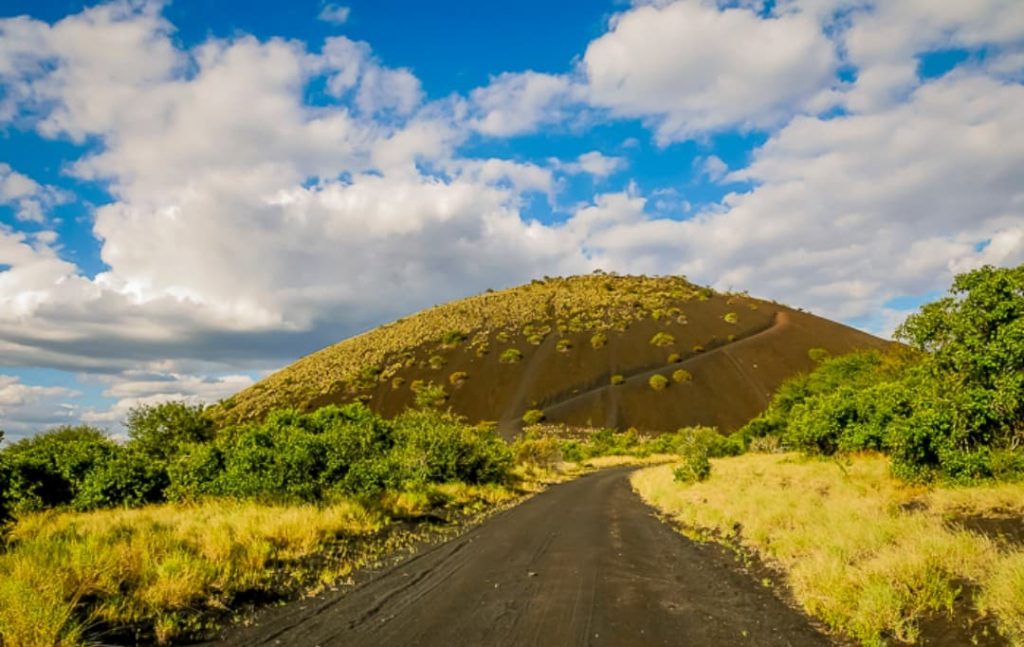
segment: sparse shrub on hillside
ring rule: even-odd
[[[672,373],[672,379],[677,383],[687,382],[692,381],[693,377],[691,373],[684,369],[678,369]]]
[[[625,379],[623,375],[619,374],[613,374],[610,378],[610,383],[616,386],[621,385],[625,383]]]
[[[737,313],[733,312],[729,312],[723,316],[723,320],[727,323],[732,324],[736,324],[738,321],[738,317]]]
[[[566,338],[557,340],[559,341],[556,344],[556,350],[559,352],[565,353],[572,349],[572,344],[570,340]]]
[[[656,374],[649,378],[649,384],[652,389],[656,391],[662,391],[668,386],[669,382],[667,378],[660,374]]]
[[[393,390],[396,390],[402,387],[406,381],[404,377],[398,376],[391,379],[391,385]]]
[[[434,407],[435,408],[443,406],[448,399],[448,395],[444,387],[431,381],[423,385],[416,391],[414,400],[417,407],[422,408]]]
[[[545,419],[545,415],[543,411],[538,409],[529,409],[523,414],[522,419],[523,424],[528,425],[532,425],[540,423]]]
[[[437,355],[434,355],[429,358],[428,363],[431,369],[438,370],[446,364],[446,360],[441,356]]]
[[[672,364],[680,362],[682,358],[679,353],[670,353],[667,359],[667,363]]]
[[[522,360],[523,356],[521,351],[516,348],[508,348],[500,354],[499,361],[503,363],[516,363]]]
[[[459,330],[453,330],[446,332],[442,338],[442,344],[447,347],[454,347],[467,340],[469,335]]]
[[[697,344],[692,347],[692,351],[695,353],[701,353],[705,351],[705,347],[702,345]]]
[[[449,383],[453,386],[458,387],[462,385],[468,378],[468,373],[464,371],[457,371],[452,373],[449,377]]]
[[[830,358],[830,353],[826,349],[820,348],[812,348],[808,350],[808,357],[817,364],[819,364]]]
[[[597,332],[592,335],[590,339],[590,343],[593,349],[599,349],[604,347],[608,343],[608,339],[607,335],[603,332]]]
[[[500,331],[495,335],[495,339],[499,342],[503,343],[507,343],[510,339],[510,335],[505,331]]]
[[[649,343],[655,346],[662,347],[669,346],[675,343],[675,338],[671,334],[664,332],[659,332],[652,336]]]

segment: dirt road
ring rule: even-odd
[[[552,488],[455,539],[428,550],[372,577],[358,587],[270,611],[255,625],[231,632],[219,645],[380,646],[577,645],[829,645],[802,615],[787,607],[753,577],[738,571],[732,559],[719,548],[692,543],[656,517],[629,487],[627,468],[598,472]]]

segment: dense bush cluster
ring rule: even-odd
[[[844,451],[879,450],[891,454],[894,473],[906,479],[926,479],[938,475],[960,481],[991,477],[1009,479],[1024,477],[1024,266],[1011,269],[984,268],[956,277],[950,296],[925,306],[898,329],[896,336],[910,345],[887,353],[869,352],[834,358],[817,355],[820,365],[812,374],[795,377],[780,388],[767,411],[744,428],[746,438],[777,436],[789,447],[826,455]]]
[[[456,481],[479,483],[502,481],[507,475],[513,459],[508,446],[490,430],[468,425],[453,415],[433,410],[413,410],[387,421],[362,405],[330,406],[305,415],[292,410],[275,411],[263,421],[215,430],[200,407],[177,402],[138,408],[127,418],[129,441],[118,445],[99,431],[86,427],[64,427],[20,441],[0,452],[0,520],[8,510],[29,511],[61,506],[86,509],[215,496],[315,502],[341,495],[362,497],[375,495],[384,490],[410,488],[429,483]]]

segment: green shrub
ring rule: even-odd
[[[457,371],[452,373],[449,377],[449,383],[453,386],[457,387],[462,385],[468,378],[468,373],[464,371]]]
[[[707,455],[698,451],[694,453],[684,456],[682,463],[673,469],[673,477],[676,482],[684,483],[688,483],[704,481],[710,476],[711,470],[711,465]]]
[[[692,381],[693,377],[691,373],[685,369],[676,369],[672,374],[672,379],[677,383]]]
[[[656,391],[661,391],[665,389],[669,384],[669,380],[664,376],[659,374],[655,374],[649,378],[649,383],[650,387]]]
[[[435,408],[443,406],[448,399],[448,395],[444,387],[431,381],[420,386],[415,392],[414,401],[417,408]]]
[[[616,386],[621,385],[625,383],[625,379],[623,375],[619,374],[613,374],[610,378],[610,383]]]
[[[812,348],[808,350],[808,357],[817,364],[819,364],[823,362],[831,356],[828,350],[821,348]]]
[[[428,363],[431,369],[437,370],[441,368],[446,364],[446,360],[442,357],[438,355],[434,355],[429,358]]]
[[[522,360],[523,356],[521,351],[516,348],[507,348],[499,357],[499,361],[503,363],[516,363]]]
[[[455,329],[444,334],[442,338],[442,344],[448,347],[454,347],[468,339],[468,335],[461,331]]]
[[[0,451],[0,540],[2,540],[3,534],[3,529],[12,517],[13,498],[12,497],[12,474],[6,458],[4,454]],[[0,429],[0,444],[2,444],[4,436],[3,431]]]
[[[512,450],[516,463],[541,467],[549,467],[563,460],[562,447],[557,438],[550,436],[542,436],[532,433],[525,433],[516,438],[512,446]]]
[[[727,323],[732,324],[736,324],[738,321],[738,315],[734,312],[730,312],[723,315],[723,320]]]
[[[117,451],[112,458],[102,463],[88,473],[73,502],[74,507],[83,510],[121,506],[138,506],[149,503],[156,503],[165,500],[165,490],[170,482],[165,463],[150,456],[141,449],[130,445]]]
[[[650,339],[649,343],[655,346],[662,347],[669,346],[675,343],[675,339],[673,335],[665,332],[658,332]]]
[[[16,442],[4,450],[10,472],[10,498],[15,509],[28,511],[37,510],[70,504],[80,492],[89,472],[111,459],[118,448],[102,431],[85,426],[62,427]]]
[[[702,345],[697,344],[692,347],[692,351],[695,353],[701,353],[705,351],[705,347]]]
[[[528,425],[534,425],[539,423],[545,419],[545,415],[543,411],[538,409],[529,409],[523,414],[522,419],[523,424]]]
[[[603,332],[597,332],[592,335],[590,339],[590,343],[593,349],[599,349],[604,347],[608,343],[608,339],[607,335]]]
[[[556,346],[556,351],[565,353],[569,351],[573,347],[570,339],[566,338],[562,338],[557,341]]]
[[[134,407],[128,413],[125,424],[132,447],[155,460],[164,461],[177,454],[181,447],[194,443],[210,441],[215,433],[214,423],[204,414],[205,408],[202,404],[191,405],[182,401],[172,401],[153,405],[142,405]]]
[[[398,376],[391,379],[391,386],[393,390],[398,390],[406,381],[404,377]]]
[[[672,364],[680,362],[682,358],[679,353],[670,353],[667,359],[667,363]]]

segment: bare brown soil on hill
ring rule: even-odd
[[[265,612],[252,626],[229,631],[219,645],[343,645],[347,647],[393,645],[528,645],[535,646],[600,645],[692,645],[813,646],[830,644],[806,617],[789,607],[753,576],[740,570],[732,554],[712,544],[693,543],[659,520],[629,487],[626,468],[600,472],[554,487],[457,538],[423,552],[391,568],[367,576],[358,586]]]

